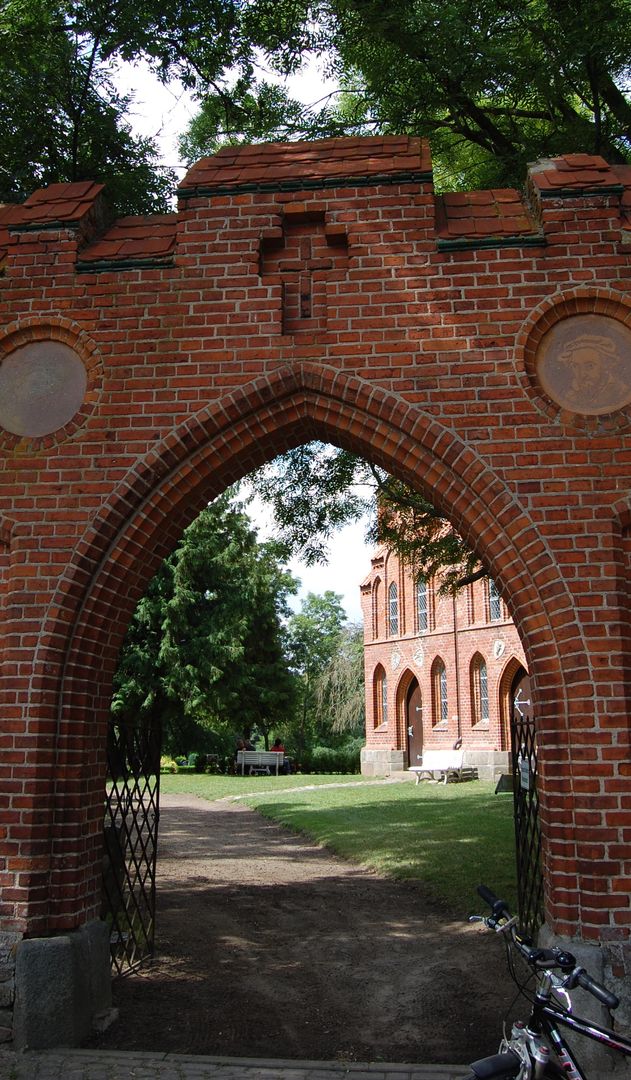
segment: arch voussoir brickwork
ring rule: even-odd
[[[537,543],[537,534],[522,512],[516,527],[512,502],[488,468],[474,470],[472,452],[462,453],[457,435],[439,431],[440,425],[429,417],[411,416],[407,407],[377,388],[363,395],[361,381],[351,377],[321,378],[318,369],[304,366],[240,389],[229,407],[230,422],[208,410],[187,425],[183,438],[175,431],[152,451],[153,469],[143,471],[142,480],[134,468],[90,526],[81,544],[77,579],[87,589],[77,605],[77,591],[62,582],[52,604],[60,613],[69,605],[63,624],[72,628],[63,659],[59,685],[58,775],[60,762],[84,756],[83,741],[104,741],[110,682],[121,640],[135,599],[140,596],[160,560],[177,541],[183,528],[207,500],[265,458],[265,447],[295,446],[306,438],[327,438],[367,456],[375,455],[383,466],[425,489],[492,564],[501,581],[504,561],[511,561],[510,595],[516,621],[525,625],[524,637],[532,649],[546,650],[548,668],[555,673],[556,701],[563,692],[561,666],[543,597],[510,537],[515,530],[521,542]],[[71,814],[79,833],[91,834],[93,858],[99,860],[99,816],[77,820],[75,807],[58,782],[56,820]],[[76,913],[69,908],[63,876],[50,889],[52,926],[71,925]],[[77,872],[83,866],[85,893],[77,893],[75,905],[85,904],[96,879],[84,848],[76,853]],[[57,849],[68,873],[67,825]],[[471,483],[453,470],[466,462],[466,470],[477,478]],[[54,660],[43,645],[42,666],[50,670]],[[541,711],[542,730],[557,720]],[[377,452],[374,437],[376,423],[381,425]],[[358,401],[367,402],[368,411],[358,408]],[[424,478],[432,470],[431,488]],[[435,458],[438,446],[445,458]],[[61,660],[58,642],[53,652]],[[382,416],[393,418],[386,427]]]
[[[194,442],[172,434],[152,452],[153,468],[143,471],[142,480],[135,468],[90,525],[78,547],[81,577],[93,583],[98,574],[97,565],[107,556],[119,529],[141,512],[142,533],[154,519],[156,529],[164,527],[164,514],[197,493],[190,512],[192,518],[207,499],[243,475],[243,457],[250,469],[266,460],[265,443],[269,441],[276,451],[283,440],[287,448],[323,434],[344,445],[359,447],[366,455],[405,474],[407,479],[428,491],[463,531],[467,530],[476,546],[490,547],[499,522],[506,516],[506,533],[501,533],[501,543],[513,533],[521,546],[534,544],[539,555],[543,542],[489,468],[474,468],[461,474],[454,471],[463,458],[475,466],[471,451],[461,456],[458,436],[441,430],[437,422],[403,409],[407,430],[402,433],[396,400],[375,389],[367,396],[368,409],[360,408],[360,380],[347,377],[344,392],[331,397],[323,392],[321,382],[312,381],[317,369],[307,369],[304,382],[294,370],[291,384],[271,379],[265,382],[270,398],[262,397],[260,384],[239,391],[241,413],[238,426],[233,415],[227,425],[207,416],[196,418],[197,437]],[[375,423],[383,414],[392,418],[379,439],[375,441]],[[486,521],[489,539],[480,544],[480,522]],[[208,477],[222,476],[214,491]],[[91,574],[84,576],[91,547]],[[500,555],[496,564],[498,574],[506,557]],[[476,513],[471,512],[472,495],[478,500]],[[286,386],[286,397],[281,396],[281,385]]]

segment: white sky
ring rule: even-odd
[[[122,64],[115,78],[116,87],[121,92],[134,94],[129,113],[130,123],[134,134],[154,138],[160,150],[161,163],[166,166],[177,168],[180,174],[185,171],[177,146],[178,136],[183,133],[197,110],[189,93],[177,81],[165,86],[152,74],[144,64]]]
[[[114,83],[119,91],[133,94],[134,98],[130,111],[131,126],[136,134],[154,138],[160,148],[162,164],[178,169],[180,175],[186,171],[180,157],[177,145],[178,136],[182,134],[197,111],[197,107],[190,93],[175,81],[165,86],[152,74],[144,63],[134,64],[120,64]],[[267,70],[261,70],[261,76],[270,81],[284,82],[293,96],[307,105],[313,105],[335,89],[336,85],[323,74],[323,64],[319,61],[311,61],[300,73],[284,81]]]
[[[370,560],[371,550],[364,542],[365,522],[357,522],[346,527],[338,532],[331,543],[331,558],[328,567],[315,566],[309,567],[296,563],[290,564],[290,570],[301,581],[302,587],[299,597],[309,592],[320,594],[329,589],[341,595],[348,621],[361,624],[363,620],[361,611],[359,586],[368,575],[371,568]]]
[[[155,138],[160,148],[162,164],[178,169],[180,176],[185,170],[177,150],[177,139],[195,113],[196,106],[189,93],[176,82],[164,87],[144,65],[121,65],[116,80],[117,88],[125,93],[133,92],[134,100],[130,112],[130,122],[135,133]],[[310,592],[320,594],[329,589],[341,595],[349,621],[362,623],[359,584],[369,574],[371,550],[364,542],[365,522],[359,522],[346,527],[333,538],[330,545],[331,556],[328,565],[308,567],[297,561],[291,563],[289,569],[301,582],[301,590],[293,605],[298,609],[301,597]],[[289,81],[292,94],[307,104],[314,104],[335,86],[326,80],[317,64],[312,64],[304,73]],[[263,539],[266,533],[264,516],[260,510],[251,516]]]
[[[372,550],[365,542],[366,520],[362,519],[345,527],[335,534],[329,545],[330,557],[327,565],[316,565],[309,567],[294,558],[289,564],[290,572],[302,583],[297,597],[292,599],[291,605],[294,610],[299,610],[301,598],[310,592],[320,594],[330,590],[340,595],[349,621],[356,623],[362,623],[359,585],[368,576],[371,566],[370,561]],[[272,517],[256,495],[248,505],[248,511],[261,541],[267,539],[272,533]]]

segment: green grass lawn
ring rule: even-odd
[[[419,880],[433,898],[442,902],[455,917],[485,908],[474,891],[480,882],[489,885],[516,910],[513,798],[511,794],[494,794],[494,783],[477,781],[452,785],[403,783],[383,785],[368,781],[356,787],[358,776],[227,777],[195,776],[161,776],[162,791],[192,793],[212,800],[226,796],[241,795],[263,815],[308,836],[347,859],[392,877]],[[316,790],[296,790],[306,785],[316,785]]]
[[[260,792],[277,792],[314,785],[326,785],[363,782],[368,785],[375,782],[367,778],[363,778],[355,774],[325,775],[318,774],[310,775],[249,776],[232,776],[196,774],[175,774],[163,773],[160,778],[160,787],[163,792],[192,794],[213,801],[220,798],[232,796],[242,796]]]

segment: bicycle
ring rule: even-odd
[[[572,1015],[570,992],[578,986],[589,992],[611,1011],[619,1005],[618,997],[591,977],[570,952],[559,948],[543,949],[534,946],[531,940],[517,932],[517,918],[512,916],[507,904],[482,884],[476,891],[491,909],[491,916],[471,916],[470,922],[483,922],[488,929],[505,934],[509,971],[520,991],[531,1003],[532,1008],[527,1022],[513,1021],[510,1033],[505,1032],[497,1054],[472,1063],[467,1080],[589,1080],[577,1060],[573,1049],[568,1046],[559,1028],[563,1026],[623,1055],[631,1058],[631,1041],[596,1022]],[[523,958],[537,980],[534,995],[527,995],[515,969],[513,950]]]

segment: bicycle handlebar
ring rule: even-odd
[[[488,905],[492,910],[493,916],[496,918],[502,915],[510,916],[510,911],[506,902],[496,896],[494,892],[483,884],[477,886],[477,891],[480,896]]]
[[[615,1011],[619,1004],[619,998],[605,987],[592,978],[584,969],[578,969],[576,973],[578,985],[590,993],[608,1008]]]
[[[565,985],[570,988],[577,985],[590,993],[610,1010],[616,1009],[620,1003],[618,997],[591,977],[584,968],[576,967],[574,957],[565,951],[557,950],[540,950],[520,939],[512,925],[511,930],[511,939],[521,954],[534,969],[547,965],[551,967],[560,967],[566,971],[571,970],[571,975]],[[494,921],[500,918],[511,919],[511,913],[507,904],[485,885],[479,885],[477,889],[478,895],[490,906]]]

